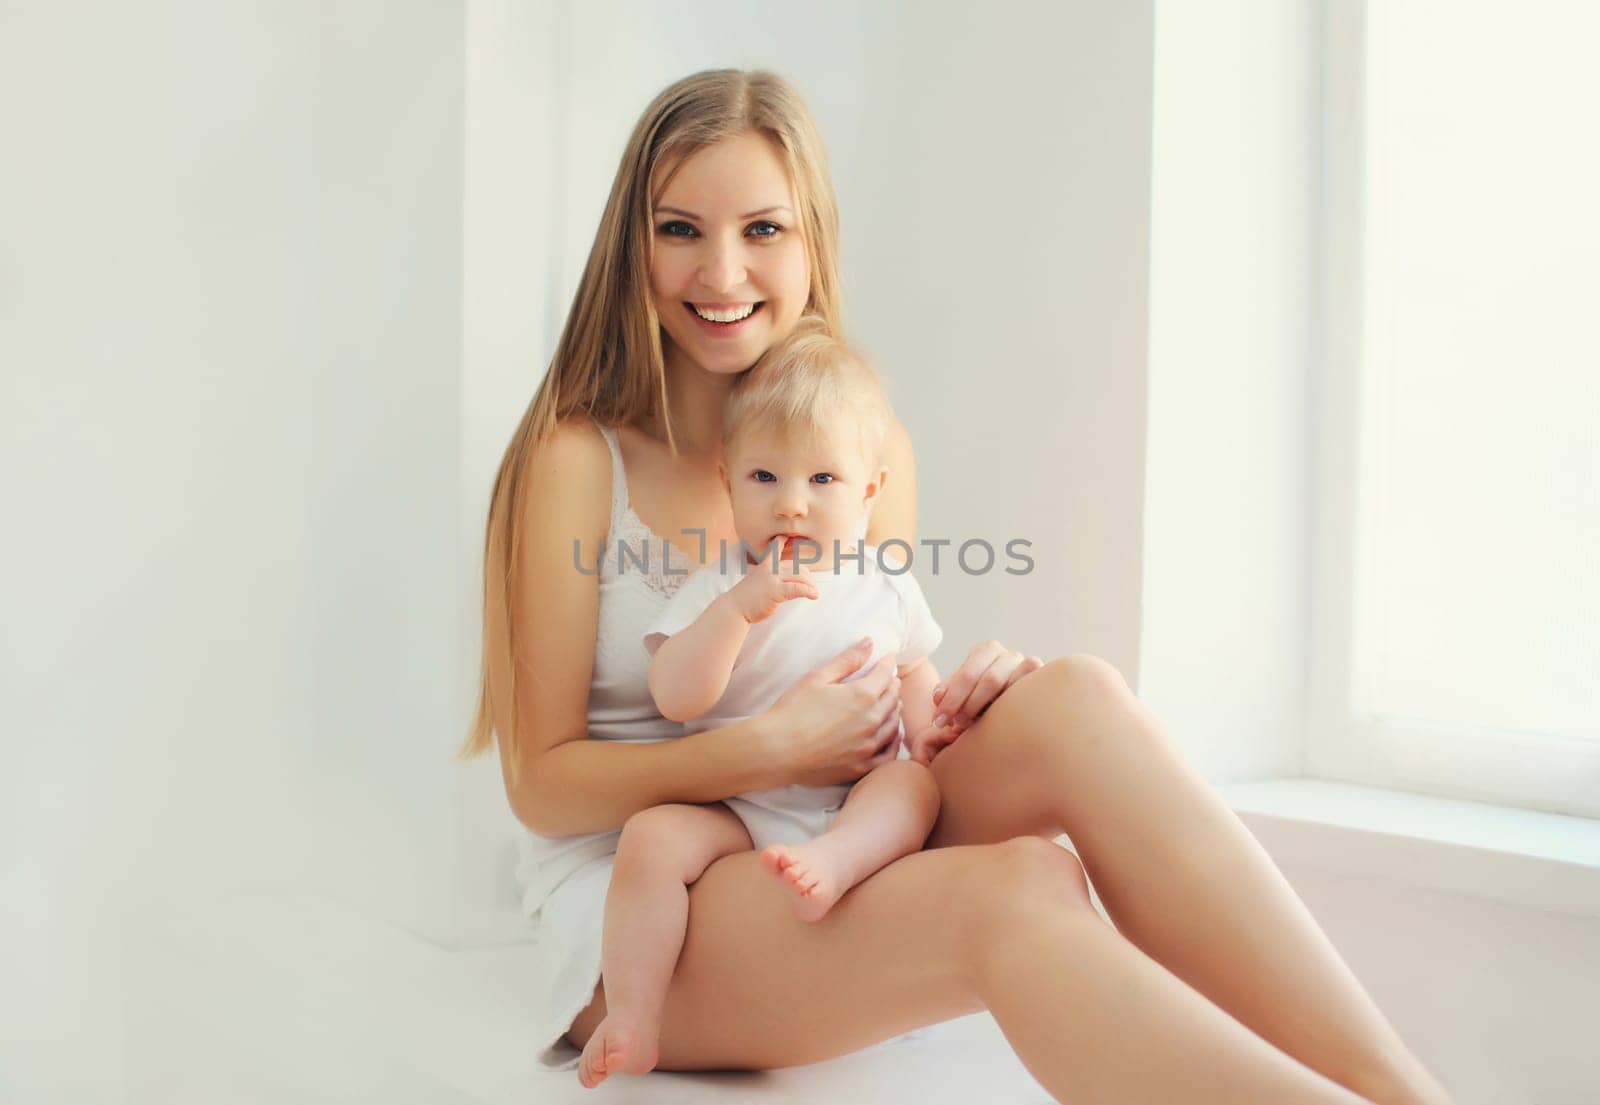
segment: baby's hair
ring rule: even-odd
[[[893,410],[875,370],[860,351],[829,333],[822,320],[810,315],[802,317],[789,335],[771,347],[735,385],[724,404],[723,439],[725,454],[736,438],[756,429],[781,432],[829,433],[854,431],[869,469],[883,464],[885,439]]]

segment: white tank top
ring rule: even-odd
[[[698,568],[683,552],[650,529],[630,506],[622,457],[615,428],[600,427],[611,454],[612,474],[611,510],[599,578],[599,603],[595,656],[587,707],[589,739],[652,742],[684,736],[686,725],[661,717],[647,686],[649,655],[642,644],[646,631],[688,576]],[[589,861],[615,853],[620,836],[619,830],[548,838],[525,830],[521,837],[516,879],[523,889],[522,902],[524,914],[533,918],[552,891],[568,876]],[[858,535],[864,540],[870,511]]]
[[[667,540],[653,533],[629,504],[625,471],[615,428],[600,428],[611,454],[612,488],[610,516],[599,576],[599,608],[594,662],[587,707],[589,738],[648,743],[683,736],[685,725],[661,717],[647,686],[649,656],[643,645],[645,631],[696,565]],[[620,830],[551,838],[524,832],[516,877],[523,889],[523,912],[532,917],[557,884],[586,862],[616,852]]]

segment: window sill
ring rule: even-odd
[[[1589,917],[1600,917],[1600,820],[1448,799],[1307,778],[1285,778],[1220,784],[1218,791],[1278,863],[1303,864],[1336,874],[1365,877],[1490,899],[1524,907]]]

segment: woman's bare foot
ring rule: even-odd
[[[629,1022],[609,1013],[595,1028],[582,1052],[578,1069],[580,1083],[586,1088],[595,1088],[611,1074],[640,1074],[653,1070],[659,1059],[658,1035],[644,1031],[636,1022]]]
[[[761,863],[767,870],[780,878],[791,893],[796,914],[804,922],[815,922],[824,917],[848,887],[842,863],[819,840],[795,845],[772,845],[760,853]]]

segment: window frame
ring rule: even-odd
[[[1319,263],[1321,277],[1313,433],[1316,444],[1311,633],[1307,689],[1306,774],[1321,779],[1600,818],[1600,743],[1557,735],[1447,725],[1377,714],[1367,707],[1372,677],[1363,660],[1379,626],[1367,584],[1376,571],[1376,538],[1371,512],[1386,407],[1377,368],[1385,354],[1383,199],[1368,189],[1368,167],[1382,158],[1382,82],[1386,47],[1383,3],[1325,4],[1322,47],[1322,191]]]

